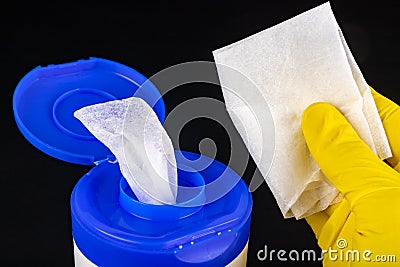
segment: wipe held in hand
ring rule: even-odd
[[[175,204],[177,193],[177,172],[176,163],[173,146],[171,140],[152,109],[142,98],[132,97],[126,99],[116,100],[84,107],[76,111],[74,114],[95,137],[108,147],[115,156],[118,161],[121,172],[139,201],[150,204]]]
[[[275,26],[213,52],[224,97],[227,110],[267,183],[275,197],[284,217],[302,218],[325,209],[330,205],[340,200],[340,194],[324,175],[308,150],[301,128],[301,119],[303,111],[313,102],[327,102],[337,107],[352,125],[363,141],[382,159],[390,157],[391,151],[370,90],[352,55],[332,12],[330,5],[326,3]],[[272,166],[263,161],[256,148],[271,140],[262,136],[251,123],[258,120],[260,128],[271,127],[256,118],[262,118],[267,111],[259,108],[261,101],[267,102],[271,112],[275,129],[275,152]],[[227,71],[228,67],[240,73],[251,81],[259,91],[260,97],[254,97],[244,83],[232,77],[231,72]],[[251,109],[256,119],[247,118],[251,112],[243,111]],[[241,121],[241,126],[236,125],[238,117]]]

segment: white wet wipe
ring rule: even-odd
[[[325,209],[330,205],[340,200],[340,194],[324,175],[308,150],[301,128],[301,118],[304,110],[313,102],[327,102],[337,107],[352,125],[363,141],[382,159],[390,157],[391,152],[387,138],[368,85],[354,59],[335,19],[329,3],[326,3],[277,25],[213,52],[222,88],[227,110],[267,183],[274,195],[285,218],[291,217],[302,218]],[[272,114],[275,130],[275,151],[274,160],[271,166],[262,160],[261,153],[271,153],[258,149],[266,142],[270,142],[269,136],[263,136],[260,130],[272,126],[264,123],[262,119],[266,112],[261,102],[266,102]],[[233,69],[251,81],[259,91],[259,96],[251,93],[245,82],[240,81],[227,69]]]
[[[172,143],[168,135],[151,107],[141,98],[132,97],[126,99],[116,100],[84,107],[73,113],[95,137],[109,148],[118,161],[121,172],[139,201],[151,204],[175,204],[177,193],[177,173],[176,162]]]

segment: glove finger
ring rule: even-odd
[[[317,239],[319,239],[320,235],[324,225],[325,225],[329,218],[328,214],[324,211],[320,211],[322,212],[315,213],[305,218],[307,222],[311,227]]]
[[[399,172],[400,172],[400,107],[395,103],[385,97],[381,95],[371,88],[371,91],[373,96],[381,119],[387,136],[389,141],[393,156],[387,160],[389,164]]]
[[[302,127],[304,136],[311,153],[325,175],[342,194],[346,198],[351,202],[362,195],[381,189],[400,185],[398,173],[378,158],[364,142],[359,137],[353,128],[341,113],[332,105],[325,103],[314,103],[304,111],[302,121]]]
[[[307,222],[311,227],[315,234],[317,239],[319,239],[321,232],[323,227],[329,219],[332,214],[337,210],[341,203],[341,202],[337,203],[329,206],[328,208],[323,211],[313,214],[305,218]]]

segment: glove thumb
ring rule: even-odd
[[[312,155],[325,175],[342,194],[351,203],[362,196],[374,191],[389,188],[398,187],[400,178],[398,173],[378,158],[364,142],[360,139],[358,135],[346,119],[336,107],[326,103],[314,103],[304,111],[302,119],[302,128],[305,139]]]

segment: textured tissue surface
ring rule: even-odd
[[[302,218],[322,210],[340,200],[341,196],[336,189],[323,174],[308,150],[301,128],[301,119],[303,111],[313,102],[328,102],[337,107],[345,116],[368,146],[382,159],[390,157],[391,151],[370,90],[359,69],[347,45],[328,2],[293,18],[242,40],[217,50],[213,52],[222,88],[227,110],[267,183],[274,195],[285,218],[291,217]],[[261,119],[266,110],[260,110],[260,101],[267,102],[272,114],[275,130],[275,154],[272,166],[264,163],[256,148],[263,142],[269,142],[268,138],[263,137],[254,125],[257,120],[261,129],[272,126],[263,124]],[[257,98],[249,94],[249,89],[226,71],[227,67],[238,71],[253,83],[262,96]],[[249,117],[249,110],[253,110],[255,119]],[[241,118],[241,126],[236,125],[237,118]]]
[[[93,105],[82,108],[75,112],[74,116],[80,120],[93,135],[110,149],[118,161],[122,173],[139,201],[151,204],[172,204],[176,203],[177,188],[177,172],[173,146],[169,137],[152,109],[144,100],[134,97],[125,99],[112,101]]]

